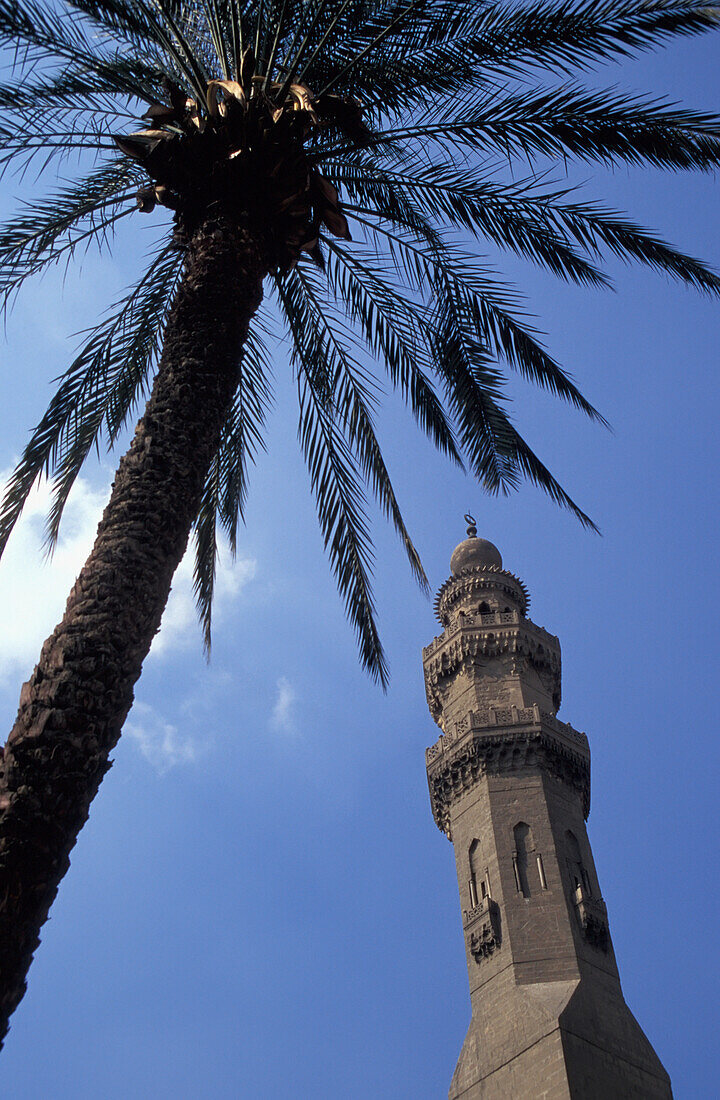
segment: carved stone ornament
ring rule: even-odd
[[[530,600],[529,594],[523,582],[512,573],[496,566],[488,565],[482,568],[470,568],[463,570],[460,576],[449,578],[439,589],[435,602],[435,614],[443,626],[447,625],[450,615],[457,603],[469,597],[475,597],[486,591],[498,592],[506,595],[519,606],[523,615],[527,613]]]
[[[602,899],[593,898],[579,886],[575,892],[575,910],[586,942],[592,947],[605,953],[609,951],[610,941],[606,906]]]
[[[474,616],[457,616],[452,625],[422,650],[426,677],[445,676],[462,667],[468,657],[480,657],[484,659],[503,656],[507,654],[528,657],[534,667],[544,667],[559,673],[561,665],[559,644],[556,638],[528,620],[522,620],[512,623],[500,623],[493,629],[493,624],[476,624]]]
[[[491,923],[487,921],[470,933],[469,944],[471,954],[477,963],[481,963],[485,959],[490,957],[498,946],[494,931]]]
[[[423,650],[423,660],[426,695],[430,711],[436,723],[443,712],[446,694],[452,691],[457,678],[464,674],[473,679],[481,676],[484,665],[490,660],[504,659],[509,662],[508,673],[513,661],[516,669],[531,668],[535,670],[548,694],[556,699],[559,707],[561,696],[561,658],[558,640],[528,620],[505,624],[492,628],[475,625],[470,616],[458,616],[454,623]]]
[[[496,902],[491,897],[485,897],[475,908],[464,913],[469,949],[472,956],[478,964],[492,955],[500,946],[500,930],[499,909]]]
[[[590,806],[590,757],[586,738],[574,731],[572,738],[567,735],[563,723],[549,721],[543,717],[538,725],[521,723],[517,728],[470,730],[458,739],[445,745],[446,738],[441,738],[442,750],[428,749],[428,780],[432,810],[438,828],[452,840],[450,811],[453,803],[485,776],[505,774],[527,768],[539,768],[575,789],[582,799],[584,816],[588,817]]]

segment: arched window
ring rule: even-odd
[[[579,843],[574,833],[568,830],[565,835],[566,843],[567,861],[572,889],[576,892],[579,888],[590,896],[592,892],[589,879],[581,854]]]
[[[522,893],[524,897],[531,897],[528,875],[528,867],[529,855],[535,851],[535,844],[531,828],[526,822],[518,822],[514,828],[515,851],[513,857],[513,864],[517,891]]]
[[[482,601],[479,606],[478,613],[483,614],[490,614],[492,610],[488,603],[486,601]]]
[[[483,866],[481,846],[479,840],[474,839],[469,847],[468,858],[470,876],[468,884],[468,889],[471,908],[474,908],[490,894],[489,882],[487,868]]]

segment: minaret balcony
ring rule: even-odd
[[[584,750],[589,758],[589,747],[586,735],[576,730],[569,724],[560,721],[550,712],[542,711],[537,704],[527,707],[488,707],[483,710],[470,712],[466,717],[455,723],[443,733],[434,745],[426,749],[426,763],[428,767],[442,755],[453,753],[476,733],[485,733],[506,727],[530,726],[534,728],[545,726],[561,739],[567,741],[569,747]]]
[[[537,703],[545,710],[556,712],[561,702],[561,655],[559,640],[515,611],[483,614],[458,613],[443,633],[423,653],[426,694],[431,714],[444,731],[458,718],[458,704],[463,688],[469,692],[463,706],[468,710],[490,705],[527,707]],[[511,621],[485,623],[486,619]],[[460,692],[455,687],[459,679],[462,685]]]
[[[455,615],[442,634],[435,637],[431,643],[422,650],[423,662],[427,669],[431,659],[443,649],[456,643],[458,637],[470,634],[490,643],[496,640],[502,648],[503,640],[506,648],[511,639],[525,638],[525,646],[529,652],[535,652],[538,648],[559,661],[560,647],[558,638],[537,625],[516,611],[471,614],[462,612]],[[492,626],[501,628],[499,632],[491,631]]]
[[[488,708],[470,713],[441,736],[436,744],[426,750],[426,763],[432,810],[438,828],[451,839],[451,809],[453,804],[485,776],[540,769],[566,782],[581,797],[584,816],[588,816],[590,805],[590,754],[587,736],[534,705],[529,707]]]
[[[470,953],[478,964],[489,957],[500,947],[498,905],[488,894],[478,902],[472,909],[464,911],[464,922]]]

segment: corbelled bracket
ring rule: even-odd
[[[480,964],[491,956],[501,945],[500,929],[499,908],[496,902],[490,897],[486,897],[473,909],[465,912],[469,950],[476,963]]]
[[[578,886],[575,891],[574,903],[577,917],[585,939],[590,946],[607,954],[609,950],[610,942],[607,909],[603,900],[590,896],[582,886]]]

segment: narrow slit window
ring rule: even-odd
[[[531,896],[528,874],[528,853],[534,850],[534,844],[530,827],[526,822],[520,822],[514,827],[515,851],[514,863],[516,884],[520,892],[527,898]]]
[[[468,852],[469,880],[468,886],[470,901],[470,906],[474,909],[479,903],[480,897],[478,891],[478,881],[480,880],[482,890],[481,869],[481,857],[480,844],[479,840],[474,839],[470,845]]]
[[[513,869],[516,889],[519,893],[521,890],[520,878],[518,868],[518,857],[517,852],[513,852],[512,859]]]

